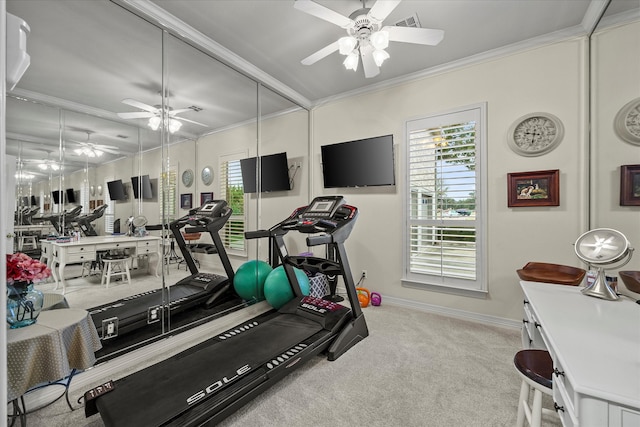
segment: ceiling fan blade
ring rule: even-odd
[[[401,0],[378,0],[373,6],[370,10],[368,14],[372,18],[380,22],[384,21],[393,10],[397,7]]]
[[[185,109],[170,110],[169,112],[169,116],[172,117],[176,115],[177,114],[185,112],[193,111],[192,109],[188,108],[183,108]]]
[[[117,155],[121,153],[120,152],[116,150],[110,148],[106,148],[101,146],[97,147],[94,148],[97,150],[102,151],[106,153]]]
[[[380,73],[380,69],[375,62],[372,53],[373,47],[369,45],[360,49],[362,62],[364,73],[366,78],[372,78],[376,76]]]
[[[127,98],[128,99],[123,99],[121,102],[128,105],[147,111],[154,113],[158,112],[160,110],[150,105],[149,105],[133,99]]]
[[[311,65],[329,55],[334,52],[339,50],[339,45],[338,41],[337,41],[323,48],[311,55],[301,61],[302,65]]]
[[[392,41],[428,45],[436,45],[441,42],[444,36],[444,31],[436,29],[417,28],[390,26],[384,26],[381,31],[388,31],[389,35],[389,40]]]
[[[294,8],[311,15],[344,28],[347,28],[353,25],[353,20],[350,19],[336,12],[310,0],[296,0],[294,4]]]
[[[122,113],[117,113],[118,117],[125,119],[126,119],[149,118],[154,116],[155,114],[151,112],[126,112]]]
[[[116,146],[105,145],[99,144],[95,144],[92,146],[98,149],[114,149],[116,150],[120,148]]]
[[[172,118],[177,120],[194,124],[205,127],[209,127],[208,125],[204,124],[188,119],[181,117],[176,117],[178,116]]]

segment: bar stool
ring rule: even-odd
[[[525,417],[531,427],[541,427],[542,413],[558,415],[553,411],[542,407],[542,397],[543,393],[552,397],[552,384],[553,362],[549,352],[545,350],[533,349],[526,349],[517,352],[514,358],[514,365],[522,379],[521,389],[519,399],[516,427],[523,427]],[[532,405],[529,407],[529,396],[532,388],[534,392]]]
[[[108,288],[112,276],[121,277],[124,282],[125,276],[128,284],[131,285],[130,276],[129,264],[131,257],[124,254],[104,254],[101,259],[104,265],[102,272],[101,285],[106,283],[106,288]]]
[[[22,236],[19,236],[18,248],[20,251],[25,250],[27,245],[29,250],[30,249],[37,249],[38,247],[38,241],[37,236],[33,235],[21,235]]]

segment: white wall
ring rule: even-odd
[[[396,146],[396,186],[371,189],[353,189],[323,190],[320,166],[316,168],[313,177],[313,194],[342,194],[360,210],[360,217],[346,245],[354,275],[358,277],[364,268],[368,271],[367,288],[388,296],[496,317],[516,320],[521,318],[522,298],[516,270],[531,260],[579,266],[571,245],[586,228],[586,184],[582,178],[586,160],[586,142],[583,117],[585,109],[583,65],[586,39],[575,39],[410,82],[375,92],[350,97],[323,105],[313,111],[312,161],[319,165],[321,145],[393,133]],[[488,296],[484,299],[406,288],[401,285],[403,268],[402,247],[404,227],[402,211],[405,171],[403,167],[404,146],[403,131],[406,120],[481,102],[488,103],[488,153]],[[559,117],[565,125],[565,138],[554,151],[539,157],[521,157],[507,146],[506,131],[517,118],[532,112],[549,112]],[[560,169],[560,207],[507,208],[507,173],[537,170]],[[382,67],[390,67],[394,65],[392,61]]]

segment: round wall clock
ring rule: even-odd
[[[210,185],[213,181],[214,177],[214,173],[212,167],[208,166],[206,166],[202,169],[201,173],[201,177],[202,181],[205,185]]]
[[[624,105],[617,114],[614,121],[614,128],[617,135],[625,141],[633,144],[640,145],[640,98],[637,98]]]
[[[193,183],[194,178],[194,174],[193,170],[189,169],[185,169],[187,170],[183,171],[182,176],[181,175],[182,182],[186,187],[190,187]]]
[[[564,128],[562,123],[559,118],[551,114],[538,112],[526,115],[516,120],[509,129],[508,134],[508,142],[511,149],[517,153],[524,156],[536,156],[544,154],[554,149],[562,140],[564,133]]]

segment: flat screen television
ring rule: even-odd
[[[289,175],[289,170],[286,152],[276,154],[260,156],[261,174],[260,192],[286,191],[291,189]],[[244,193],[257,193],[257,156],[240,160]]]
[[[63,198],[62,195],[63,194],[62,191],[58,190],[52,192],[52,196],[54,204],[59,204],[61,199]]]
[[[70,189],[66,189],[66,196],[67,202],[72,204],[76,203],[75,193],[74,192],[73,188],[68,188]]]
[[[126,195],[124,186],[121,179],[108,182],[107,183],[109,194],[111,200],[126,200]]]
[[[31,203],[32,206],[36,206],[38,205],[38,201],[35,195],[31,195],[30,199]]]
[[[139,199],[140,181],[139,177],[141,179],[142,199],[153,199],[153,194],[151,182],[148,175],[144,175],[140,177],[138,176],[131,177],[132,183],[133,194],[135,199]]]
[[[395,185],[394,160],[393,135],[382,136],[321,146],[321,152],[323,172],[324,188],[378,186]]]

